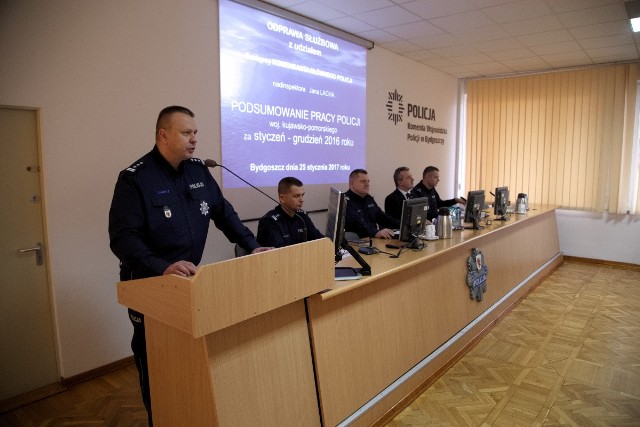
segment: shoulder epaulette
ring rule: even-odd
[[[135,173],[135,172],[145,166],[143,161],[138,161],[125,169],[123,172],[125,171],[131,173]]]
[[[204,160],[197,158],[192,158],[188,160],[192,161],[191,162],[204,166],[206,166]]]

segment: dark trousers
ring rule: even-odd
[[[139,379],[143,402],[147,411],[149,426],[153,425],[152,420],[151,399],[150,394],[147,359],[146,342],[144,323],[144,316],[139,312],[129,309],[129,317],[134,329],[131,345],[136,365],[139,375]]]

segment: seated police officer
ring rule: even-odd
[[[347,204],[345,224],[345,231],[355,233],[361,237],[373,237],[390,239],[394,237],[394,233],[393,229],[399,228],[400,223],[399,219],[394,218],[384,212],[377,204],[374,199],[369,193],[369,184],[370,182],[367,171],[363,169],[355,169],[350,173],[349,180],[349,190],[345,193],[347,200]]]
[[[281,179],[278,185],[279,205],[270,211],[261,218],[258,225],[257,239],[263,246],[282,247],[317,239],[324,237],[320,231],[316,228],[306,213],[302,209],[305,194],[303,184],[300,180],[294,177],[286,177]]]
[[[427,197],[428,203],[427,219],[431,221],[438,216],[438,210],[442,207],[449,207],[455,205],[456,203],[465,204],[465,200],[461,198],[455,198],[446,200],[442,200],[435,188],[439,182],[439,169],[434,166],[427,166],[423,172],[423,178],[411,191],[413,197]]]

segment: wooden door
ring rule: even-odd
[[[59,380],[47,263],[44,235],[40,168],[39,164],[37,112],[33,110],[0,107],[0,148],[3,160],[0,172],[0,401],[55,383]]]

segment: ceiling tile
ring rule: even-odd
[[[440,34],[444,34],[442,30],[432,25],[427,22],[416,22],[392,27],[386,27],[385,30],[390,33],[402,38],[411,39]]]
[[[496,6],[498,5],[510,3],[515,1],[517,0],[470,0],[470,2],[475,8],[479,9]]]
[[[344,13],[316,1],[306,1],[292,6],[288,8],[290,10],[307,17],[313,16],[314,19],[322,22],[333,19],[345,16]]]
[[[511,38],[505,38],[505,39],[485,41],[471,44],[472,46],[480,51],[485,52],[489,52],[502,51],[514,49],[520,49],[524,47],[517,39]]]
[[[617,21],[597,24],[577,27],[569,28],[570,33],[577,39],[583,39],[596,37],[600,37],[623,34],[630,34],[630,23],[627,19]]]
[[[529,19],[536,17],[552,15],[553,11],[548,7],[544,0],[524,0],[484,9],[483,12],[490,18],[497,23],[504,23]]]
[[[569,41],[573,41],[574,39],[570,33],[566,30],[556,30],[552,31],[547,32],[522,36],[517,37],[517,39],[527,46],[535,46],[558,42]]]
[[[618,3],[620,0],[553,0],[548,2],[550,7],[557,13],[579,10]]]
[[[627,19],[626,11],[622,2],[619,1],[614,4],[568,12],[558,14],[558,17],[562,23],[568,27],[572,27],[597,24],[623,20]]]
[[[486,27],[478,28],[473,29],[469,28],[468,29],[460,30],[455,33],[457,38],[464,42],[470,43],[474,43],[492,40],[496,40],[503,39],[509,36],[509,34],[499,27],[495,26],[490,26]]]
[[[628,45],[623,45],[612,47],[601,48],[593,49],[589,49],[585,52],[593,59],[607,57],[612,57],[621,56],[628,57],[629,55],[638,54],[636,46],[633,44]]]
[[[360,33],[366,31],[374,30],[374,27],[359,20],[349,16],[339,18],[332,20],[328,20],[328,24],[336,28],[339,28],[345,31],[352,33]]]
[[[427,20],[433,18],[451,15],[473,10],[473,5],[467,0],[418,0],[406,3],[402,6],[408,10]]]
[[[467,67],[481,75],[485,75],[506,74],[514,72],[514,69],[498,63],[492,62],[490,63],[484,63],[468,65]]]
[[[618,35],[585,39],[579,41],[580,46],[584,49],[595,49],[605,47],[613,47],[619,45],[632,45],[635,43],[632,35],[628,34],[624,34],[622,35]]]
[[[537,71],[598,63],[640,60],[640,35],[631,32],[624,7],[624,0],[263,0],[362,37],[386,49],[437,69],[456,77],[467,77],[518,72]]]
[[[564,41],[564,42],[552,43],[544,45],[529,47],[535,54],[542,56],[543,55],[576,51],[582,50],[576,41]]]
[[[386,43],[395,41],[400,40],[400,38],[380,29],[376,29],[368,31],[358,32],[357,35],[365,39],[373,41],[376,44]]]
[[[637,61],[637,53],[628,53],[626,54],[617,54],[608,56],[594,57],[592,62],[599,64],[603,64],[621,62]]]
[[[380,28],[384,28],[413,22],[417,22],[422,19],[417,16],[409,12],[405,9],[399,6],[386,7],[388,8],[378,9],[373,11],[355,14],[355,17],[367,23]]]
[[[437,68],[446,73],[454,76],[460,78],[473,77],[477,77],[481,75],[463,66],[453,66],[449,67],[443,67]]]
[[[269,3],[275,5],[279,7],[284,8],[291,10],[291,7],[304,2],[303,0],[270,0],[266,3]]]
[[[453,62],[447,59],[441,58],[439,59],[432,59],[427,61],[423,61],[423,63],[425,63],[432,67],[437,68],[453,66],[458,65]]]
[[[515,36],[529,35],[563,29],[564,27],[560,20],[555,15],[550,15],[537,18],[524,20],[503,24],[503,28],[511,34]]]
[[[380,46],[388,50],[398,53],[402,54],[411,52],[419,51],[423,49],[419,47],[406,40],[400,40],[393,42],[380,44]]]
[[[460,39],[450,34],[445,33],[443,34],[435,35],[428,37],[423,37],[410,40],[413,42],[413,43],[426,49],[430,49],[444,47],[448,47],[457,45],[462,44]]]
[[[431,49],[435,52],[439,54],[444,57],[452,58],[456,58],[462,56],[477,55],[481,53],[474,48],[468,45],[459,45],[454,49],[449,48],[451,47]]]
[[[452,62],[457,64],[464,65],[472,64],[485,63],[492,61],[492,58],[485,54],[480,53],[476,54],[472,54],[453,57],[449,58]]]
[[[505,65],[517,71],[527,71],[542,70],[547,69],[551,66],[539,57],[533,57],[531,58],[527,58],[507,60],[502,61]]]
[[[425,60],[429,60],[429,61],[438,59],[444,59],[442,56],[432,51],[426,49],[421,51],[415,52],[412,53],[411,57],[421,62]]]
[[[485,15],[480,11],[471,11],[439,18],[435,18],[430,20],[431,23],[449,32],[455,33],[459,31],[464,31],[473,28],[477,28],[488,27],[494,23]]]
[[[519,48],[517,49],[512,49],[501,51],[492,52],[488,53],[488,55],[498,61],[513,59],[524,58],[528,58],[536,56],[532,51],[526,48]]]
[[[345,14],[349,15],[389,7],[395,4],[388,0],[352,0],[348,1],[340,0],[315,0],[326,5]]]
[[[540,56],[546,62],[552,65],[564,64],[560,66],[567,66],[566,64],[570,62],[574,65],[578,63],[583,62],[589,63],[590,59],[588,55],[584,52],[578,51],[568,52],[549,54]]]

